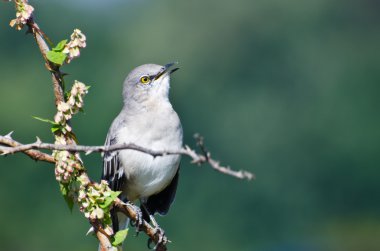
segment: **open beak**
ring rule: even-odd
[[[173,63],[169,63],[164,66],[163,67],[159,73],[154,77],[154,80],[157,80],[158,79],[163,75],[168,72],[170,73],[168,74],[171,74],[179,69],[178,67],[174,68],[171,67],[175,65],[179,63],[177,62],[171,62]]]

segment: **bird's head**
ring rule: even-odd
[[[170,63],[163,66],[155,64],[145,64],[137,67],[130,72],[127,77],[124,83],[123,92],[123,97],[125,106],[129,103],[136,103],[143,104],[150,101],[155,100],[168,100],[170,84],[170,74],[174,72],[179,69],[172,67],[177,63]]]

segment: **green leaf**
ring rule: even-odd
[[[103,203],[99,204],[100,208],[104,209],[110,206],[115,199],[119,196],[121,192],[119,191],[116,192],[112,191],[110,196],[106,198],[105,199]]]
[[[62,129],[62,126],[59,124],[53,124],[51,128],[51,132],[54,133]]]
[[[46,55],[46,56],[49,61],[54,63],[58,65],[62,65],[64,62],[67,56],[67,55],[61,52],[53,51],[48,51]]]
[[[60,189],[61,193],[63,196],[69,208],[70,212],[72,212],[74,204],[73,197],[72,198],[69,194],[69,190],[68,185],[64,184],[66,185],[60,184]]]
[[[43,122],[50,123],[52,125],[51,129],[52,133],[53,133],[62,129],[62,126],[59,124],[51,120],[47,119],[39,118],[41,117],[32,116],[33,118]]]
[[[41,118],[36,116],[31,116],[35,119],[43,122],[49,123],[55,125],[53,124],[57,124],[53,121],[48,119]]]
[[[66,39],[61,41],[53,48],[52,47],[52,51],[59,52],[61,52],[64,48],[67,43],[68,40]]]
[[[71,91],[66,91],[64,94],[64,99],[67,101],[69,98],[71,93],[69,92]]]
[[[112,243],[113,246],[117,246],[123,243],[123,242],[127,236],[128,232],[128,229],[123,229],[125,230],[121,230],[116,233],[113,238]]]

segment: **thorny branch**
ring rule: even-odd
[[[36,150],[26,150],[22,152],[35,160],[44,161],[52,163],[55,163],[54,157],[50,155]],[[0,136],[0,150],[3,146],[2,145],[10,146],[10,148],[13,147],[18,147],[22,146],[22,144],[16,141],[11,138],[11,133],[7,134],[9,135],[4,136]]]
[[[34,9],[33,7],[29,5],[27,0],[15,0],[14,2],[17,10],[16,19],[12,20],[10,24],[11,26],[15,25],[17,30],[21,30],[25,24],[26,25],[29,33],[32,33],[34,37],[45,63],[47,70],[51,73],[56,106],[65,101],[64,92],[64,84],[63,75],[58,66],[54,64],[47,59],[47,54],[50,50],[48,43],[51,45],[51,41],[44,32],[40,29],[38,25],[34,20],[32,13]],[[98,221],[96,222],[91,222],[100,244],[100,251],[112,250],[112,246],[110,238],[101,231],[98,231],[103,228],[102,223]],[[54,163],[56,162],[54,157],[36,150],[29,150],[23,152],[36,160],[43,160]],[[9,134],[8,137],[3,137],[2,143],[6,145],[16,147],[21,145],[17,142],[12,140]],[[90,179],[85,171],[81,175],[90,182]],[[74,141],[69,137],[65,137],[67,143],[74,143]],[[166,250],[166,243],[158,247],[162,250]],[[155,236],[150,236],[151,239],[156,240]]]
[[[31,149],[61,150],[79,152],[84,152],[87,154],[94,152],[109,152],[122,150],[126,149],[139,151],[153,156],[154,157],[169,155],[174,155],[178,154],[187,156],[192,159],[191,163],[200,165],[206,163],[207,163],[215,170],[220,172],[237,178],[250,180],[254,178],[253,174],[247,171],[242,170],[236,171],[227,166],[221,166],[219,161],[212,159],[210,152],[205,149],[203,137],[202,137],[197,134],[195,136],[197,143],[201,150],[202,154],[199,154],[188,146],[177,150],[167,150],[157,151],[142,147],[132,143],[128,144],[118,144],[107,146],[95,146],[73,145],[60,145],[47,143],[43,143],[38,137],[36,142],[29,144],[21,144],[12,140],[11,133],[5,136],[0,136],[0,144],[9,145],[7,146],[0,146],[0,155],[4,155],[13,154],[18,152],[22,152],[27,154],[36,160],[46,160],[36,157],[37,151],[34,151],[33,154],[26,153],[34,150]],[[46,159],[49,155],[38,152],[39,156],[44,156]],[[47,160],[49,162],[53,162],[48,160]]]
[[[63,75],[60,71],[58,67],[49,61],[46,56],[46,53],[50,50],[49,47],[45,41],[49,41],[49,43],[51,43],[49,38],[47,36],[39,27],[34,21],[32,16],[32,18],[28,20],[27,24],[28,28],[28,32],[32,33],[34,37],[42,55],[45,61],[45,65],[47,69],[51,72],[55,98],[55,103],[56,105],[60,102],[64,101],[63,86],[64,81],[63,80]]]
[[[58,66],[50,62],[47,58],[47,54],[50,49],[47,42],[51,44],[50,40],[44,32],[40,29],[38,25],[34,20],[33,14],[28,19],[26,23],[28,28],[28,32],[32,33],[44,59],[46,68],[51,73],[54,92],[55,100],[55,105],[57,106],[61,103],[65,101],[64,92],[64,84],[63,75],[60,70]],[[96,234],[100,244],[99,250],[104,251],[112,249],[111,239],[98,229],[102,229],[102,223],[98,221],[96,222],[91,222]],[[75,143],[70,137],[66,137],[66,140],[70,143]],[[36,154],[36,152],[29,152],[29,154],[26,152],[30,157]],[[82,175],[89,180],[90,179],[85,171]],[[164,248],[161,250],[166,250],[166,246],[162,245]],[[24,4],[27,4],[27,0],[24,0]],[[15,1],[16,7],[17,5],[17,1]]]

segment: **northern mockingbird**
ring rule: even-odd
[[[172,68],[174,62],[163,66],[152,64],[142,65],[131,71],[125,80],[123,88],[123,99],[124,105],[120,113],[114,120],[109,130],[106,140],[105,145],[110,145],[124,143],[132,143],[153,150],[181,149],[182,145],[183,132],[179,117],[173,109],[169,100],[170,74],[179,68]],[[180,155],[170,155],[158,157],[153,157],[148,154],[133,150],[121,150],[117,152],[105,153],[103,159],[104,164],[102,179],[107,180],[112,190],[117,191],[122,191],[120,198],[125,201],[134,202],[139,199],[143,219],[151,220],[156,224],[152,216],[157,212],[162,215],[166,214],[175,196],[178,180],[179,172]],[[111,210],[112,221],[114,232],[127,227],[126,217]]]

